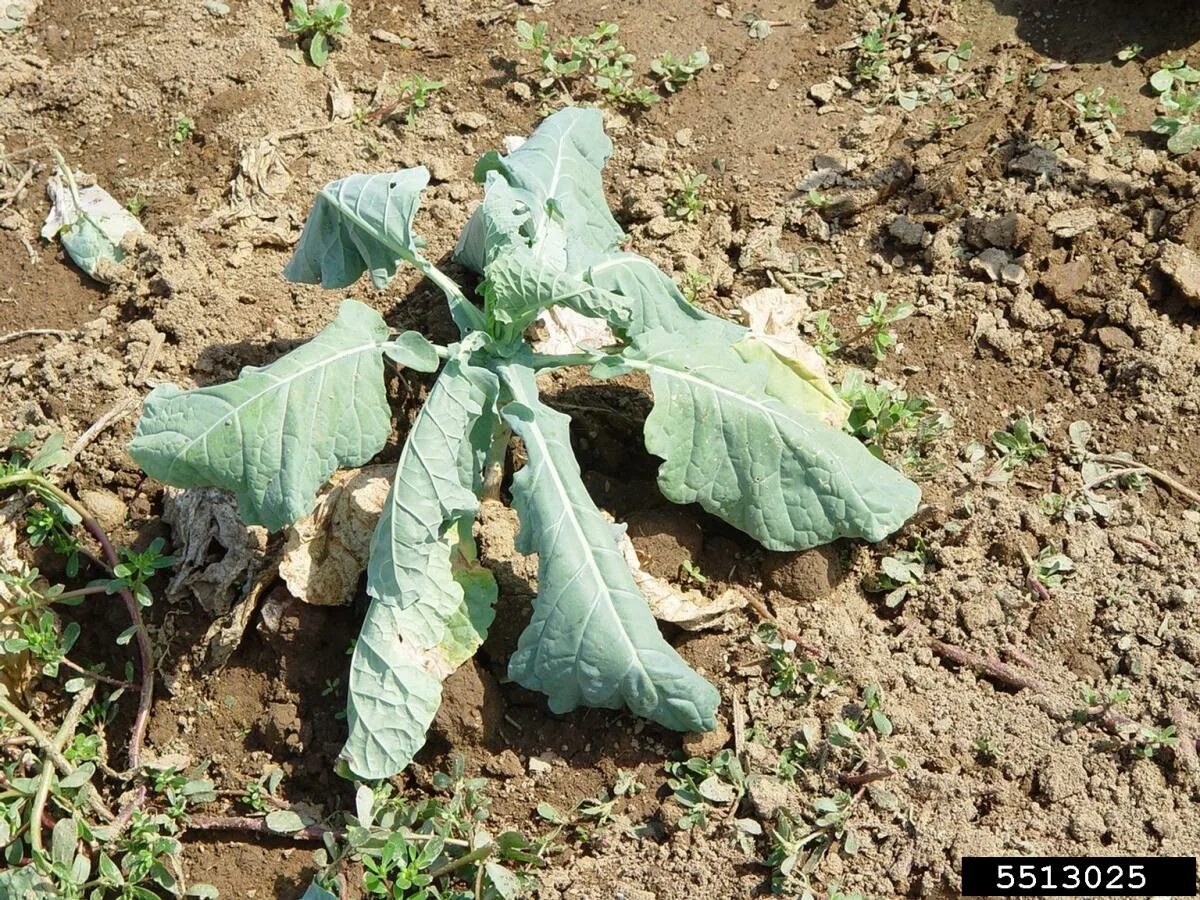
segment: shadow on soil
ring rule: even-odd
[[[1141,44],[1145,58],[1188,47],[1200,38],[1200,4],[1193,0],[1148,0],[1140,3],[1129,0],[1067,0],[1063,2],[1047,2],[1043,0],[988,0],[998,13],[1017,18],[1016,34],[1038,51],[1052,58],[1072,63],[1108,61],[1112,59],[1118,50],[1133,43]]]

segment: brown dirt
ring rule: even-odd
[[[707,46],[716,65],[644,116],[609,115],[616,151],[606,183],[635,246],[677,276],[699,269],[714,283],[701,302],[720,312],[781,273],[845,273],[826,288],[801,278],[810,306],[827,311],[846,335],[874,290],[915,303],[916,315],[897,326],[903,345],[875,370],[952,414],[955,428],[932,449],[936,471],[922,480],[927,508],[888,544],[773,555],[700,511],[663,503],[638,432],[648,401],[635,378],[598,387],[575,374],[554,378],[546,396],[578,420],[573,433],[593,496],[629,528],[649,572],[674,579],[687,558],[709,577],[706,592],[734,586],[763,600],[840,675],[840,688],[804,698],[771,697],[765,650],[749,617],[732,632],[670,636],[682,654],[721,687],[726,735],[739,697],[754,729],[744,751],[754,773],[775,778],[781,753],[808,724],[824,728],[877,683],[896,729],[885,749],[906,762],[886,783],[898,805],[861,800],[854,815],[864,846],[856,856],[829,853],[811,878],[818,894],[836,885],[871,896],[955,897],[962,854],[1193,854],[1200,845],[1200,775],[1170,748],[1145,759],[1106,748],[1100,729],[1072,725],[1082,686],[1129,689],[1126,715],[1159,728],[1200,704],[1200,516],[1155,484],[1142,493],[1103,488],[1115,507],[1107,519],[1065,523],[1043,513],[1043,494],[1081,483],[1066,454],[1069,422],[1090,419],[1101,451],[1127,451],[1196,488],[1200,481],[1200,312],[1155,264],[1165,240],[1197,248],[1198,158],[1170,159],[1148,127],[1155,104],[1143,87],[1156,62],[1185,55],[1200,64],[1200,12],[1193,3],[899,0],[906,35],[975,44],[957,95],[967,126],[935,133],[937,103],[906,113],[883,95],[931,78],[921,54],[896,62],[891,88],[838,89],[832,105],[817,106],[809,87],[851,73],[850,40],[881,21],[861,0],[798,0],[755,5],[760,16],[787,23],[757,41],[737,22],[750,6],[674,1],[620,7],[578,0],[543,10],[559,35],[614,17],[640,64],[661,51]],[[435,172],[419,223],[435,259],[447,256],[478,192],[469,179],[475,157],[539,121],[536,104],[519,99],[511,22],[525,7],[443,0],[355,4],[355,33],[321,71],[290,60],[280,5],[235,1],[222,19],[195,5],[152,2],[117,13],[98,0],[43,0],[28,30],[0,39],[0,148],[16,169],[37,165],[30,188],[0,212],[0,332],[54,327],[71,333],[0,344],[0,435],[22,427],[77,436],[99,415],[160,381],[211,383],[272,359],[329,320],[342,294],[285,283],[279,274],[316,189],[341,174],[425,163]],[[661,764],[684,747],[682,737],[605,710],[551,716],[542,698],[505,681],[505,667],[528,609],[536,569],[511,553],[512,517],[488,513],[480,543],[503,588],[497,624],[477,661],[455,676],[426,754],[399,783],[418,793],[451,752],[489,779],[497,824],[536,830],[531,811],[542,800],[564,809],[611,786],[618,768],[634,769],[648,790],[618,805],[623,822],[657,824],[657,836],[634,837],[619,828],[553,858],[534,896],[553,900],[743,898],[767,892],[766,842],[747,854],[724,829],[680,831]],[[353,791],[331,771],[345,730],[339,718],[346,652],[364,609],[304,607],[277,588],[267,600],[280,614],[273,629],[254,623],[226,669],[208,674],[192,665],[192,648],[212,623],[189,603],[154,611],[164,682],[150,725],[153,751],[186,753],[228,790],[282,765],[286,798],[327,812],[347,805]],[[142,198],[149,235],[121,282],[107,289],[78,274],[57,246],[39,241],[51,143],[120,199]],[[299,897],[313,870],[307,849],[203,839],[187,843],[188,876],[217,884],[224,897]],[[127,415],[92,442],[66,476],[69,489],[114,491],[130,510],[119,539],[144,542],[161,533],[160,488],[142,477],[124,450],[135,418]],[[365,107],[380,80],[416,72],[448,82],[416,127],[327,125],[332,90]],[[960,454],[1022,410],[1044,422],[1050,456],[991,485]],[[439,299],[410,272],[385,292],[361,282],[345,292],[377,307],[390,321],[445,340],[452,329]],[[273,134],[291,183],[250,219],[225,216],[241,153]],[[1011,647],[1030,660],[1042,690],[1014,690],[938,659],[931,637],[990,656]],[[930,548],[929,574],[897,611],[863,588],[884,556],[920,539]],[[664,219],[662,205],[684,167],[710,174],[709,208],[695,225]],[[1074,92],[1100,85],[1124,104],[1120,137],[1080,128],[1072,117]],[[1077,568],[1042,600],[1025,585],[1025,555],[1058,543]],[[785,778],[786,806],[802,818],[839,786],[836,766]],[[972,259],[991,246],[1021,268],[1020,284],[992,281]],[[1052,231],[1054,214],[1084,209],[1096,223],[1073,237]],[[195,118],[196,136],[177,148],[167,140],[177,114]],[[892,224],[903,215],[926,231],[916,245],[901,243]],[[422,382],[394,385],[404,415],[414,410]],[[1114,51],[1136,40],[1148,58],[1116,65]],[[414,39],[414,50],[369,38],[377,28]],[[817,211],[804,203],[814,183],[836,202]],[[1027,82],[1049,60],[1062,60],[1036,91]],[[464,111],[487,117],[477,131],[455,127]],[[530,773],[529,758],[552,754],[549,772]],[[977,752],[982,736],[998,748],[994,761]],[[870,364],[851,350],[834,367]]]

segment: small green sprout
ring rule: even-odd
[[[1075,107],[1081,121],[1085,123],[1098,122],[1105,132],[1113,133],[1117,131],[1115,119],[1124,114],[1124,108],[1116,97],[1109,96],[1105,98],[1105,89],[1100,85],[1087,92],[1077,92],[1074,96]]]
[[[174,155],[178,156],[182,145],[190,141],[195,131],[195,123],[193,119],[185,115],[177,115],[169,137],[169,145]]]
[[[856,322],[862,330],[846,346],[852,345],[865,340],[872,354],[877,360],[881,360],[886,356],[888,349],[897,346],[897,336],[889,327],[895,323],[911,316],[914,311],[913,304],[902,303],[890,308],[888,294],[884,292],[875,292],[864,313],[856,317]]]
[[[287,30],[296,35],[301,43],[307,42],[307,52],[310,60],[318,69],[325,65],[330,51],[336,43],[336,39],[350,34],[351,28],[349,21],[351,8],[344,0],[331,0],[311,6],[304,0],[292,0],[293,18],[287,22]]]
[[[953,49],[935,52],[932,57],[935,62],[942,66],[949,72],[953,73],[959,71],[963,64],[969,60],[973,49],[973,43],[968,40],[964,40]]]
[[[1029,578],[1046,588],[1057,587],[1061,585],[1064,575],[1071,573],[1075,570],[1074,562],[1055,545],[1049,545],[1040,550],[1036,557],[1031,560],[1027,574]]]
[[[651,61],[650,67],[657,79],[659,85],[669,93],[674,93],[694,79],[697,73],[708,65],[711,60],[705,48],[693,52],[685,59],[676,57],[669,52],[664,51],[659,57]]]
[[[1142,54],[1143,46],[1137,43],[1131,43],[1120,49],[1116,54],[1116,59],[1121,62],[1127,62],[1136,59]]]
[[[923,581],[928,563],[928,555],[924,542],[917,538],[915,548],[911,550],[899,551],[892,555],[883,557],[880,563],[880,571],[868,582],[869,590],[886,592],[884,603],[889,608],[896,608],[906,600],[913,589]]]
[[[684,274],[680,288],[681,292],[688,301],[692,303],[712,285],[712,278],[699,270],[689,269]]]
[[[679,188],[666,199],[666,210],[672,217],[692,222],[696,221],[705,209],[705,201],[701,196],[701,192],[708,179],[707,175],[681,172],[678,176]]]
[[[993,444],[1000,454],[1000,465],[1006,472],[1044,457],[1048,453],[1041,424],[1027,415],[1021,415],[1012,421],[1007,430],[994,430],[992,437]]]
[[[709,823],[709,816],[716,807],[736,808],[736,804],[745,793],[749,783],[748,777],[736,755],[730,750],[721,750],[710,759],[696,757],[683,761],[666,763],[665,768],[669,776],[667,784],[672,791],[674,799],[687,809],[677,824],[681,830],[690,830],[695,827],[706,828]]]
[[[698,585],[703,585],[709,583],[709,578],[703,574],[699,567],[690,559],[685,559],[680,564],[680,576],[682,580],[692,582]]]
[[[1171,153],[1179,155],[1187,154],[1200,147],[1200,71],[1189,66],[1181,60],[1158,69],[1150,78],[1151,87],[1159,94],[1159,107],[1163,114],[1155,118],[1151,124],[1151,130],[1168,137],[1167,148]]]

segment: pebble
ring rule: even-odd
[[[1132,349],[1135,345],[1132,337],[1126,332],[1116,326],[1105,326],[1098,329],[1096,333],[1097,340],[1106,349],[1111,350]]]
[[[454,119],[455,126],[463,130],[470,131],[475,131],[487,125],[489,121],[487,116],[479,112],[468,111],[458,114]]]
[[[995,248],[988,248],[980,253],[969,262],[970,271],[980,274],[985,274],[990,281],[995,282],[1001,279],[1003,270],[1012,263],[1005,251]]]
[[[837,88],[832,81],[814,84],[809,89],[809,96],[816,101],[820,105],[826,105],[832,102],[837,92]]]
[[[674,138],[678,146],[683,147],[691,146],[693,139],[693,128],[681,128],[675,132]]]
[[[406,49],[411,49],[415,46],[414,42],[411,38],[403,37],[392,32],[382,29],[375,29],[370,32],[370,38],[376,41],[383,43],[400,46]]]
[[[204,8],[211,14],[216,17],[222,17],[227,16],[230,12],[230,7],[221,0],[204,0]]]
[[[1200,255],[1189,248],[1172,242],[1164,242],[1158,260],[1158,267],[1174,284],[1184,298],[1195,304],[1200,304]]]
[[[923,225],[903,215],[896,216],[889,226],[889,234],[896,239],[901,246],[916,248],[921,247],[926,238],[926,231]]]
[[[1047,229],[1055,235],[1064,238],[1070,238],[1089,230],[1098,223],[1098,215],[1094,209],[1085,207],[1080,209],[1066,210],[1053,214],[1048,220],[1046,224]]]

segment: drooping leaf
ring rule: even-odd
[[[477,651],[493,620],[497,588],[491,573],[476,562],[468,519],[463,530],[456,526],[430,552],[430,566],[446,566],[435,605],[422,602],[404,608],[384,600],[373,600],[355,646],[350,675],[348,713],[349,734],[342,755],[353,774],[366,779],[386,778],[405,768],[425,742],[426,733],[440,705],[442,682]]]
[[[386,778],[406,766],[424,743],[425,734],[441,702],[441,683],[480,646],[492,621],[497,589],[491,574],[476,562],[471,527],[477,509],[482,469],[496,419],[495,402],[498,387],[495,375],[454,356],[440,375],[411,430],[399,460],[394,481],[372,541],[367,585],[373,599],[358,640],[351,665],[348,710],[349,737],[342,753],[352,771],[362,778]]]
[[[389,329],[377,312],[356,301],[343,302],[334,321],[308,342],[265,367],[246,367],[234,382],[184,391],[172,385],[159,385],[149,394],[129,452],[150,477],[177,487],[215,486],[236,493],[243,521],[276,530],[307,514],[314,505],[316,493],[337,467],[363,465],[382,449],[390,433],[390,412],[385,391],[382,356],[388,345]]]
[[[688,666],[660,634],[616,542],[614,531],[586,492],[569,440],[568,418],[539,402],[532,369],[511,364],[500,371],[513,400],[501,410],[506,422],[524,440],[529,462],[514,478],[514,503],[521,520],[518,549],[539,554],[539,590],[531,623],[522,634],[509,664],[509,676],[524,687],[548,694],[551,711],[561,714],[582,705],[607,708],[629,707],[634,713],[680,731],[711,730],[719,697],[715,689]]]
[[[408,262],[437,283],[446,295],[454,320],[465,331],[481,327],[481,312],[469,303],[454,284],[439,274],[419,252],[424,243],[412,230],[422,191],[429,182],[429,171],[422,166],[395,172],[371,175],[357,174],[328,183],[318,195],[291,260],[284,269],[284,276],[294,282],[318,284],[326,288],[342,288],[354,283],[366,271],[378,289],[389,284],[401,262]]]
[[[427,604],[439,591],[438,581],[448,572],[448,563],[431,572],[428,552],[441,543],[449,525],[475,516],[484,460],[495,421],[495,403],[498,385],[494,374],[458,359],[449,360],[412,426],[396,468],[396,476],[371,542],[367,587],[371,597],[406,607],[420,600]]]
[[[768,366],[743,359],[720,327],[702,326],[679,335],[657,330],[641,336],[622,354],[626,363],[649,373],[656,403],[645,425],[646,447],[664,460],[657,477],[663,494],[676,503],[696,503],[775,550],[801,550],[844,537],[862,537],[876,542],[900,527],[914,513],[921,495],[917,486],[874,456],[857,440],[767,393]]]

